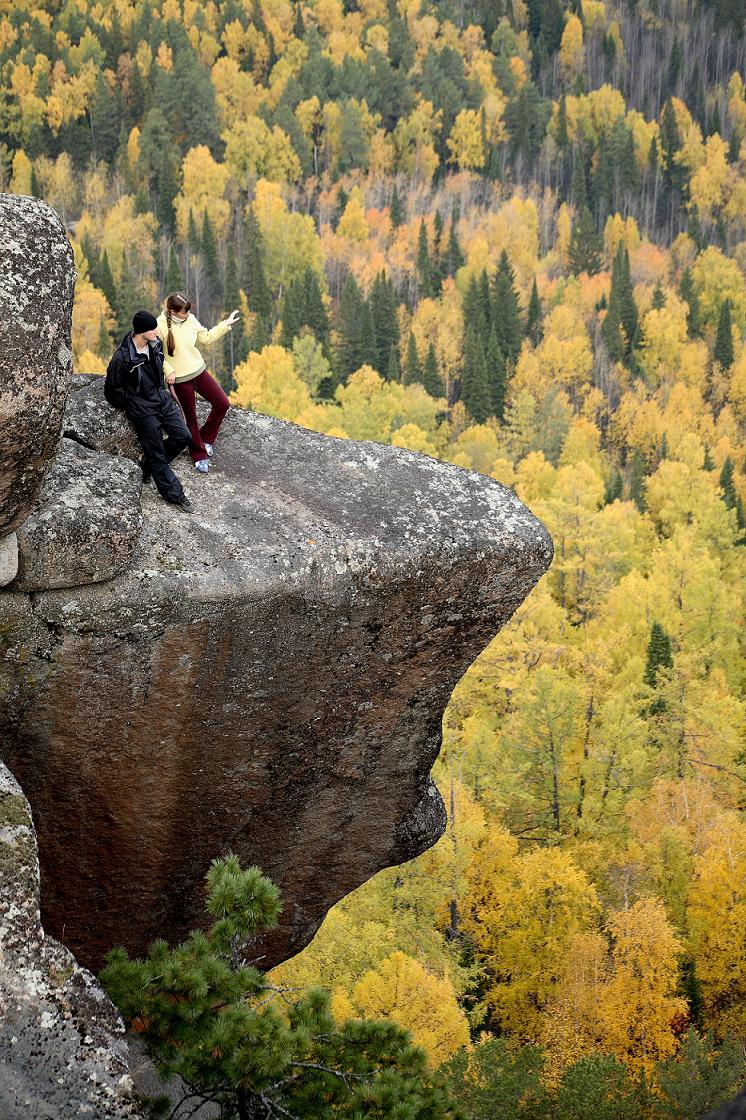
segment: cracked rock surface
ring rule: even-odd
[[[22,791],[7,769],[0,763],[0,1116],[5,1120],[67,1120],[82,1117],[135,1120],[123,1023],[91,974],[80,967],[66,948],[44,935],[39,912],[39,871],[31,812]]]
[[[134,462],[91,450],[69,439],[62,439],[51,470],[45,480],[35,508],[18,530],[18,576],[13,587],[26,591],[76,586],[110,579],[128,567],[143,525],[139,497],[142,484],[142,472]]]
[[[46,203],[31,197],[0,194],[0,254],[2,258],[2,278],[0,282],[0,350],[2,354],[0,385],[0,539],[15,530],[29,513],[40,490],[48,461],[53,456],[59,436],[62,414],[72,369],[70,334],[75,273],[72,248],[57,214]]]
[[[549,535],[513,493],[490,479],[398,448],[334,439],[259,415],[233,410],[227,416],[208,477],[197,475],[186,455],[174,463],[195,506],[189,516],[164,503],[152,486],[142,491],[143,528],[129,567],[110,581],[62,590],[0,592],[0,651],[4,664],[0,712],[1,750],[32,804],[39,833],[45,925],[92,968],[116,942],[138,953],[156,936],[175,940],[204,920],[202,878],[212,858],[233,849],[245,865],[256,863],[280,885],[285,903],[280,926],[260,948],[265,968],[307,944],[331,905],[383,867],[407,860],[431,845],[442,833],[446,815],[429,773],[440,747],[442,712],[459,677],[532,588],[552,559]],[[105,405],[99,380],[73,394],[88,418],[85,443],[124,441],[112,429],[125,421]],[[67,417],[68,436],[80,432]]]

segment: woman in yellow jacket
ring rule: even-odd
[[[168,296],[165,307],[157,320],[157,331],[164,348],[164,372],[168,383],[173,386],[191,434],[190,451],[196,468],[203,473],[208,472],[214,444],[223,419],[229,407],[228,397],[209,372],[197,346],[215,342],[230,330],[239,317],[239,310],[234,310],[229,317],[210,329],[205,328],[191,312],[191,302],[181,293],[173,293]],[[199,394],[211,404],[211,411],[204,425],[200,428],[197,416],[195,394]]]

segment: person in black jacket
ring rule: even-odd
[[[144,455],[143,468],[144,482],[152,477],[159,492],[164,499],[188,511],[192,507],[169,463],[190,443],[190,434],[180,409],[166,388],[164,382],[162,345],[158,336],[156,318],[146,310],[140,310],[133,316],[133,330],[126,335],[113,355],[107,369],[104,390],[107,401],[115,407],[123,409],[134,427]]]

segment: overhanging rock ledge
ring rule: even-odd
[[[234,849],[245,864],[256,863],[280,885],[285,905],[280,927],[261,948],[265,968],[305,946],[332,904],[381,868],[416,856],[440,836],[446,817],[429,773],[440,746],[441,716],[456,681],[546,570],[553,554],[549,534],[510,490],[487,478],[404,450],[326,437],[268,417],[232,410],[226,420],[209,477],[196,476],[186,457],[176,464],[196,509],[188,516],[162,502],[151,486],[142,493],[143,528],[128,568],[105,582],[26,594],[9,588],[0,594],[0,617],[5,685],[0,712],[3,754],[33,806],[40,846],[45,925],[92,968],[116,942],[139,952],[155,937],[179,938],[203,919],[202,877],[213,857]],[[63,433],[97,450],[97,431],[111,447],[127,450],[126,433],[115,439],[99,380],[70,395]]]

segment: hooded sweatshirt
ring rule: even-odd
[[[166,312],[162,311],[157,320],[157,331],[163,345],[164,361],[164,371],[167,377],[173,372],[177,383],[192,380],[206,369],[206,364],[196,346],[201,345],[209,345],[224,336],[232,328],[227,319],[223,320],[211,329],[205,328],[191,312],[183,322],[172,316],[171,325],[175,345],[174,354],[169,356],[167,344],[168,328]]]

